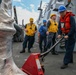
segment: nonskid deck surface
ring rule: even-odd
[[[64,55],[64,53],[59,53],[59,55],[52,55],[50,52],[45,58],[44,67],[45,65],[45,75],[76,75],[76,53],[74,53],[74,63],[73,64],[69,64],[69,67],[67,69],[63,70],[60,69],[60,67],[62,64],[63,59]],[[30,54],[27,52],[27,48],[26,50],[26,53],[24,53],[20,54],[20,52],[22,49],[22,43],[13,43],[13,54],[14,60],[18,67],[21,68],[24,63]],[[38,43],[35,43],[33,48],[30,50],[33,52],[39,52]],[[58,49],[60,49],[59,47]]]

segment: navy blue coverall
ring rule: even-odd
[[[67,39],[65,39],[65,47],[66,51],[63,62],[66,66],[67,65],[70,63],[73,63],[73,52],[75,44],[75,40],[74,36],[75,32],[75,20],[73,16],[71,16],[70,19],[71,28],[69,33],[64,35],[68,35],[70,37]],[[62,34],[60,22],[59,21],[58,34],[61,35]]]
[[[40,27],[39,30],[40,35],[39,40],[39,47],[42,53],[43,47],[42,49],[42,44],[44,41],[44,51],[46,51],[46,47],[47,37],[46,33],[47,29],[48,28],[44,25]]]
[[[35,41],[34,42],[35,36],[36,35],[32,36],[28,36],[26,34],[24,39],[23,46],[23,51],[25,51],[25,49],[27,46],[28,43],[28,52],[29,52],[31,48],[32,48]],[[35,30],[37,30],[37,27],[35,27]],[[27,26],[28,25],[25,25],[25,29]]]
[[[56,42],[55,41],[56,37],[56,33],[50,32],[48,36],[48,39],[46,48],[47,50],[51,48],[50,47],[54,45]],[[53,54],[57,54],[56,49],[55,51],[55,47],[54,47],[51,52]],[[51,24],[50,20],[49,22],[48,20],[47,27],[48,29]],[[56,25],[56,24],[55,23],[55,25]]]

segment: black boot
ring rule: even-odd
[[[73,60],[72,60],[68,63],[72,63],[73,65]]]
[[[61,69],[66,69],[68,66],[68,64],[63,64],[61,67]]]
[[[42,53],[42,50],[39,52]]]
[[[52,55],[59,55],[57,54],[59,53],[56,52],[52,53]]]
[[[30,49],[28,49],[28,53],[31,53]]]
[[[58,55],[58,52],[56,51],[51,51],[52,55]]]
[[[25,53],[25,50],[21,50],[23,51],[20,51],[20,53]]]
[[[54,55],[58,55],[58,52],[54,50],[56,49],[54,47],[51,52],[53,56]]]

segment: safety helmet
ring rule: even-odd
[[[58,11],[59,13],[65,11],[66,9],[67,8],[63,5],[60,5],[58,9]]]
[[[55,16],[57,15],[55,14],[51,14],[50,17]]]
[[[48,21],[44,20],[43,19],[43,23],[46,23]]]
[[[32,18],[30,18],[29,21],[34,21],[34,19]]]

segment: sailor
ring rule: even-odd
[[[55,44],[56,34],[58,30],[58,24],[56,20],[56,14],[51,14],[50,17],[50,19],[47,24],[47,31],[48,39],[46,49],[48,50],[51,46]],[[55,50],[55,46],[51,52],[53,55],[58,55],[58,52]]]
[[[75,16],[72,12],[68,12],[65,6],[64,5],[60,5],[62,6],[59,6],[58,11],[60,14],[60,20],[58,30],[58,38],[61,38],[62,36],[62,34],[64,34],[65,42],[65,47],[66,51],[63,61],[63,66],[62,64],[61,69],[63,69],[67,68],[69,63],[73,63],[73,52],[75,44],[74,34],[75,32],[75,20],[73,16]]]
[[[28,43],[28,52],[31,53],[30,49],[31,49],[34,43],[35,33],[37,32],[37,28],[35,24],[33,23],[34,19],[32,18],[31,17],[29,21],[31,22],[25,25],[25,34],[26,32],[23,44],[23,48],[21,52],[19,53],[24,53],[25,51],[25,49],[27,46]]]
[[[46,47],[46,43],[47,43],[47,35],[46,35],[46,32],[47,32],[47,26],[46,26],[47,21],[46,20],[43,20],[43,25],[39,28],[39,33],[38,33],[38,36],[39,36],[39,48],[40,48],[40,51],[42,53],[42,52],[45,52],[47,50],[45,48]],[[44,47],[43,46],[42,44],[44,43]],[[44,48],[44,49],[43,49]]]

